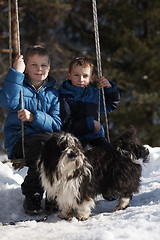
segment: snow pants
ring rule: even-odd
[[[52,134],[47,132],[43,133],[41,133],[31,134],[24,137],[24,147],[25,151],[26,165],[28,168],[27,176],[25,177],[24,181],[21,186],[23,196],[24,195],[31,195],[37,193],[39,193],[43,198],[43,193],[44,191],[41,185],[41,183],[39,173],[37,169],[37,162],[40,157],[43,146],[46,141],[50,138]],[[23,158],[22,147],[22,139],[19,139],[19,140],[15,145],[12,152],[12,160],[16,159]]]

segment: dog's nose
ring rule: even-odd
[[[69,158],[75,158],[77,155],[75,152],[70,152],[72,153],[67,154]],[[73,160],[74,160],[75,159],[73,159]]]

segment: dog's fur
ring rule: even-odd
[[[115,210],[125,209],[129,204],[133,194],[139,190],[142,167],[138,160],[140,158],[144,162],[148,161],[149,152],[136,138],[134,129],[132,128],[125,133],[118,139],[111,143],[111,149],[107,151],[100,148],[95,147],[85,151],[78,139],[69,133],[54,133],[52,137],[46,142],[43,149],[41,158],[38,164],[42,185],[47,193],[47,197],[50,201],[56,199],[59,208],[61,212],[59,215],[60,218],[69,219],[73,217],[73,211],[77,213],[77,220],[87,220],[95,204],[94,199],[97,194],[103,194],[104,198],[109,199],[110,196],[115,195],[119,197],[118,205],[116,206]]]

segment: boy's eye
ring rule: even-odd
[[[32,66],[38,66],[36,64],[32,64]]]
[[[43,66],[42,64],[42,67],[46,67],[48,66],[44,64]]]
[[[86,78],[89,76],[87,75],[82,76],[85,78]]]

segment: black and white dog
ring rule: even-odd
[[[111,143],[112,149],[111,151],[106,151],[100,148],[95,147],[85,151],[78,139],[69,133],[54,133],[52,137],[46,142],[43,149],[41,158],[38,164],[42,185],[47,193],[47,198],[50,200],[56,200],[60,211],[59,217],[65,219],[71,219],[73,216],[73,212],[77,212],[77,220],[86,220],[90,216],[91,210],[95,206],[94,199],[97,194],[103,194],[104,198],[108,199],[110,196],[115,195],[119,197],[118,205],[115,208],[115,210],[125,209],[129,204],[134,193],[138,192],[140,184],[140,180],[142,168],[139,159],[141,159],[144,163],[148,161],[149,152],[136,138],[134,129],[132,128],[125,133],[118,139]]]

